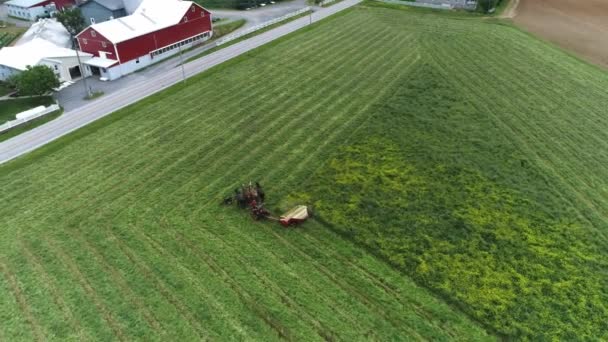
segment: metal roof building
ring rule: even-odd
[[[211,13],[193,1],[171,0],[144,0],[132,15],[93,25],[77,35],[78,42],[81,50],[97,56],[87,62],[93,73],[105,79],[112,80],[142,68],[177,53],[179,49],[185,49],[209,39],[212,34]]]

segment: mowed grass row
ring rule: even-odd
[[[600,340],[608,338],[608,298],[606,270],[606,182],[608,109],[608,74],[504,23],[458,18],[407,9],[398,11],[382,10],[383,23],[397,30],[415,32],[421,57],[413,71],[394,85],[392,95],[370,110],[372,117],[306,184],[311,191],[291,194],[297,198],[312,198],[317,205],[318,214],[334,231],[375,251],[391,263],[486,325],[488,329],[507,339],[547,340]]]
[[[309,340],[489,339],[485,331],[359,247],[343,240],[313,220],[301,230],[285,230],[271,223],[253,223],[247,214],[217,205],[222,197],[243,181],[258,180],[265,184],[272,209],[280,212],[291,204],[281,200],[324,162],[328,155],[369,119],[368,109],[387,95],[393,83],[408,74],[419,59],[416,40],[411,33],[391,30],[376,13],[358,9],[337,17],[208,72],[188,82],[139,103],[0,169],[2,187],[0,277],[2,327],[0,337],[7,339],[135,339],[156,340],[179,339]],[[368,30],[358,31],[361,21],[371,23]]]

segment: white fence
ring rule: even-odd
[[[20,125],[30,121],[41,117],[56,111],[60,109],[59,105],[54,104],[37,113],[22,119],[18,119],[7,122],[0,126],[0,133],[2,133]]]
[[[418,0],[414,1],[400,0],[380,0],[387,3],[404,5],[408,6],[429,8],[438,9],[456,9],[454,8],[473,10],[477,7],[477,1],[473,0]]]
[[[311,10],[311,7],[306,7],[297,11],[289,13],[285,15],[263,23],[237,33],[229,35],[217,41],[215,45],[219,46],[231,41],[259,30],[275,24],[284,21],[288,19],[302,14],[307,12]]]

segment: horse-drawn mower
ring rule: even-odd
[[[243,185],[239,188],[235,189],[234,194],[225,198],[222,203],[225,205],[229,205],[236,204],[239,208],[249,210],[253,219],[258,220],[267,219],[277,221],[285,227],[297,225],[307,220],[311,215],[310,209],[304,205],[300,205],[293,208],[278,218],[274,217],[264,206],[265,198],[265,193],[260,184],[257,181],[254,186],[251,182],[247,185]]]

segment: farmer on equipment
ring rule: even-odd
[[[247,185],[243,184],[240,189],[235,189],[233,196],[225,198],[222,202],[226,205],[230,205],[235,202],[242,209],[248,208],[254,220],[268,219],[278,221],[284,226],[286,227],[295,225],[305,221],[311,214],[307,206],[297,206],[286,213],[279,218],[273,217],[269,211],[264,207],[265,197],[265,193],[259,182],[255,182],[255,187],[251,182]]]

